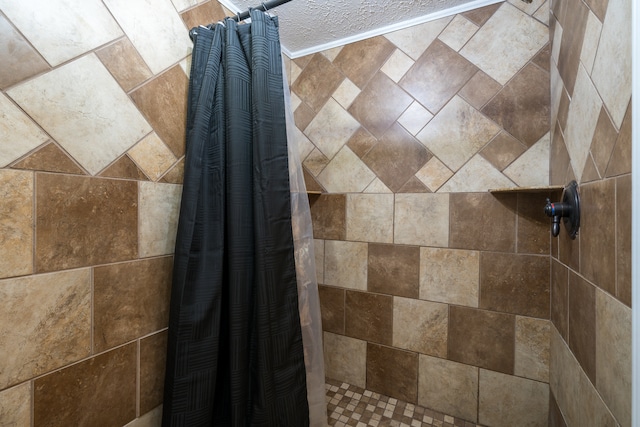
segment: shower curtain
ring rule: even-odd
[[[320,320],[308,205],[301,180],[300,166],[292,143],[287,144],[287,119],[277,18],[252,9],[250,24],[239,25],[229,18],[211,29],[200,27],[191,33],[194,41],[187,113],[187,148],[183,191],[176,243],[171,301],[162,425],[166,427],[229,426],[297,427],[326,425]]]

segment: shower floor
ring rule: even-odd
[[[365,427],[371,426],[376,427],[424,427],[428,426],[449,427],[481,427],[474,423],[383,395],[348,384],[327,379],[326,386],[328,421],[329,426],[342,427],[346,426]]]

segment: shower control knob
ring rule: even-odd
[[[565,187],[562,197],[562,202],[556,202],[554,203],[547,199],[544,209],[545,214],[553,219],[551,231],[553,236],[556,237],[559,235],[561,217],[572,240],[575,239],[579,228],[580,220],[580,210],[579,197],[577,189],[577,183],[573,180],[569,185]]]

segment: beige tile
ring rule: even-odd
[[[550,13],[550,6],[549,1],[545,1],[540,7],[532,16],[537,19],[544,24],[544,25],[549,26]]]
[[[361,192],[375,179],[375,174],[347,147],[343,147],[318,176],[318,180],[327,191],[334,193]]]
[[[345,78],[335,91],[332,96],[343,108],[347,109],[359,94],[361,90],[350,80],[347,78]]]
[[[383,72],[390,78],[397,84],[404,75],[414,64],[414,60],[407,55],[403,52],[397,48],[381,69],[382,73]]]
[[[415,60],[417,60],[427,48],[437,37],[453,18],[451,17],[447,17],[393,32],[384,36],[388,39],[409,56]]]
[[[96,52],[97,55],[106,67],[113,75],[125,91],[129,91],[153,75],[151,71],[142,59],[142,58],[128,39],[125,37],[120,40]]]
[[[0,88],[3,89],[41,72],[46,70],[50,67],[38,53],[11,24],[4,15],[0,15],[0,39],[4,40],[0,47],[0,61],[3,65],[0,71]]]
[[[473,307],[478,307],[479,287],[479,252],[475,251],[448,249],[426,248],[422,247],[420,253],[420,299]]]
[[[33,256],[34,216],[33,211],[34,205],[33,194],[34,180],[33,173],[29,172],[8,170],[0,170],[0,197],[3,202],[0,212],[0,278],[30,274],[33,270]]]
[[[329,49],[321,52],[325,57],[331,61],[335,60],[339,53],[340,53],[344,46],[340,46],[338,47]]]
[[[589,74],[591,74],[595,60],[603,25],[601,21],[590,11],[588,15],[583,43],[581,52],[580,59]]]
[[[324,270],[325,248],[325,241],[318,239],[314,239],[314,255],[316,274],[317,283],[324,284]]]
[[[91,54],[74,61],[41,76],[11,89],[8,94],[56,140],[79,163],[94,175],[118,157],[152,129],[129,98],[95,55]]]
[[[363,192],[364,193],[369,193],[371,194],[376,193],[383,194],[388,193],[392,193],[392,192],[379,178],[375,178]]]
[[[321,151],[316,148],[314,148],[308,155],[303,162],[304,167],[313,175],[317,177],[322,171],[328,165],[330,161]]]
[[[456,171],[475,154],[500,131],[499,127],[467,103],[461,98],[456,96],[437,114],[416,137],[451,170]]]
[[[150,411],[129,423],[124,427],[161,427],[162,421],[162,405],[154,409],[155,410]]]
[[[536,143],[505,169],[503,173],[520,187],[537,186],[545,186],[549,185],[549,167],[550,145],[550,133],[547,133]]]
[[[476,367],[425,355],[419,355],[419,372],[418,403],[423,406],[473,422],[477,422],[478,398],[478,368]]]
[[[609,0],[608,5],[592,73],[593,82],[609,111],[616,127],[620,128],[623,119],[631,96],[631,81],[632,73],[631,56],[632,49],[631,42],[632,20],[630,20],[632,0]],[[617,64],[613,68],[611,64]]]
[[[393,194],[347,194],[347,212],[346,216],[347,232],[347,240],[368,242],[391,243],[393,240],[393,228],[394,198]]]
[[[427,246],[447,247],[449,238],[449,196],[437,194],[396,194],[395,199],[394,238],[394,243],[401,244],[411,244]]]
[[[408,131],[415,136],[434,116],[417,102],[413,102],[398,119],[398,122]]]
[[[301,130],[294,126],[293,129],[294,140],[297,142],[299,153],[300,159],[306,158],[315,148],[314,144],[307,138]]]
[[[508,133],[504,131],[502,131],[488,144],[483,148],[480,154],[500,171],[502,171],[510,164],[526,151],[527,147]]]
[[[326,285],[335,286],[351,289],[363,290],[367,290],[367,263],[368,251],[366,243],[326,240],[325,243],[325,272],[324,277]]]
[[[442,41],[454,50],[459,51],[475,33],[479,28],[477,25],[460,15],[456,15],[454,18],[438,37]]]
[[[192,44],[185,26],[182,20],[170,0],[105,0],[104,2],[130,40],[154,74],[157,74],[163,70],[183,60],[190,52]],[[159,27],[163,31],[158,31]],[[162,45],[162,49],[157,48]]]
[[[438,158],[434,156],[414,175],[434,193],[454,174]]]
[[[366,341],[326,332],[324,332],[324,354],[325,372],[327,377],[333,379],[345,382],[362,388],[366,388],[366,354],[367,345]]]
[[[154,131],[138,143],[128,153],[129,155],[145,173],[148,176],[153,180],[156,181],[175,163],[177,159],[171,151],[162,141]]]
[[[521,10],[529,15],[533,15],[543,4],[547,0],[533,0],[530,2],[525,2],[521,0],[508,0],[509,3]]]
[[[157,183],[141,182],[139,186],[139,253],[140,257],[156,256],[174,253],[175,241],[182,189],[182,185]]]
[[[306,128],[304,133],[315,145],[324,154],[329,158],[333,158],[346,143],[352,135],[361,125],[354,118],[333,99],[329,99],[320,111]]]
[[[1,0],[0,8],[26,38],[52,66],[56,66],[68,60],[80,55],[121,36],[122,32],[117,23],[99,0],[91,0],[80,2],[69,0],[53,0],[38,4],[37,13],[28,4],[7,0]]]
[[[479,380],[479,423],[497,427],[526,426],[546,427],[548,421],[549,389],[547,384],[496,372],[480,369]]]
[[[548,383],[549,379],[549,362],[550,330],[551,324],[549,320],[530,318],[528,317],[516,316],[515,368],[513,373],[517,376],[521,376],[530,379]]]
[[[492,16],[461,50],[460,53],[494,79],[503,85],[531,59],[548,41],[549,35],[547,27],[506,2]]]
[[[171,0],[171,1],[175,7],[179,12],[181,12],[187,9],[200,3],[202,3],[206,0]],[[206,23],[200,23],[203,24],[208,24],[208,22]]]
[[[418,300],[410,298],[394,297],[393,316],[393,346],[433,356],[445,358],[447,352],[448,305],[444,304]]]
[[[621,426],[631,426],[632,396],[631,386],[632,376],[632,346],[631,309],[601,290],[596,290],[596,384],[601,396]]]
[[[480,155],[476,155],[466,164],[445,184],[438,190],[439,193],[456,192],[482,192],[490,189],[515,187],[516,185]]]
[[[89,268],[58,273],[25,277],[0,281],[0,298],[3,302],[3,309],[0,315],[0,358],[3,362],[3,368],[0,372],[0,389],[16,384],[78,360],[89,355],[91,350],[91,335],[90,331],[91,311],[91,283]]]
[[[0,166],[5,166],[47,141],[49,138],[31,119],[12,103],[4,94],[0,93],[0,121],[0,133],[2,136],[0,147]]]
[[[26,427],[31,426],[31,398],[32,394],[31,387],[31,382],[26,382],[22,384],[2,391],[0,391],[0,424],[4,426]]]

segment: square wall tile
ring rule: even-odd
[[[367,343],[367,389],[398,399],[412,403],[417,403],[418,361],[418,354],[378,345],[371,343]]]
[[[477,367],[467,365],[439,358],[423,355],[419,355],[419,380],[418,403],[423,406],[473,422],[477,422],[478,398],[478,387],[479,375]]]
[[[140,196],[139,201],[139,251],[140,257],[158,256],[172,254],[174,251],[182,189],[182,185],[158,183],[142,182],[139,185]]]
[[[336,286],[351,289],[367,290],[367,257],[368,245],[364,243],[327,240],[325,244],[325,284],[332,286]]]
[[[394,198],[394,194],[348,194],[347,199],[346,224],[347,234],[346,236],[347,240],[356,241],[391,243],[393,240],[393,228]]]
[[[569,270],[561,263],[556,259],[552,257],[551,266],[551,320],[553,324],[565,341],[568,341],[568,337],[569,287]]]
[[[340,52],[333,62],[345,75],[359,87],[363,88],[380,68],[393,52],[396,47],[389,40],[381,36],[368,38],[364,40],[346,45]]]
[[[221,3],[216,1],[196,0],[172,0],[177,9],[181,14],[182,19],[189,30],[200,25],[206,25],[217,22],[225,18],[225,12]],[[183,5],[178,6],[181,2]]]
[[[548,426],[551,427],[567,427],[567,426],[561,411],[558,406],[558,404],[553,393],[550,392],[549,413],[549,419]]]
[[[21,169],[52,172],[65,173],[81,175],[86,175],[86,172],[81,169],[58,145],[53,142],[49,141],[35,150],[19,161],[11,166],[14,169]]]
[[[394,243],[425,246],[447,247],[449,240],[449,194],[396,194],[395,198]]]
[[[167,332],[166,331],[145,338],[140,341],[140,413],[144,414],[163,403],[163,394],[165,374],[165,369],[167,349]]]
[[[339,334],[344,334],[345,310],[345,290],[343,289],[320,285],[318,287],[320,306],[322,321],[322,329],[325,331],[331,332]]]
[[[595,383],[596,379],[596,303],[595,296],[596,288],[581,277],[570,271],[569,276],[569,318],[568,329],[569,347],[591,381]]]
[[[361,340],[348,337],[327,332],[324,332],[323,338],[324,348],[324,358],[325,370],[327,378],[345,382],[362,388],[366,388],[367,343]]]
[[[386,34],[385,37],[414,60],[417,60],[432,43],[451,21],[454,18],[450,16],[436,20],[413,26]]]
[[[318,53],[312,56],[311,60],[304,68],[291,87],[292,92],[296,94],[314,110],[319,111],[331,96],[338,88],[345,78],[340,72],[338,68],[334,65],[323,55]]]
[[[516,321],[515,365],[514,373],[515,375],[542,382],[548,383],[549,379],[549,360],[550,324],[549,320],[539,319],[517,316]]]
[[[136,418],[136,385],[137,343],[132,343],[37,379],[34,383],[34,424],[39,426],[84,425],[88,426],[119,427]]]
[[[346,239],[346,195],[340,194],[323,194],[321,195],[311,195],[309,198],[314,238],[321,239],[342,240]]]
[[[541,208],[545,205],[547,198],[553,200],[560,196],[553,193],[519,193],[517,200],[518,205],[517,245],[517,252],[522,253],[537,254],[544,255],[549,254],[551,234],[550,233],[550,219],[546,216]]]
[[[412,298],[417,298],[419,294],[419,280],[420,248],[414,246],[373,244],[369,244],[368,253],[367,289],[371,292],[381,293]]]
[[[393,346],[399,348],[439,357],[446,358],[447,350],[448,308],[446,304],[431,302],[408,298],[394,297],[393,316]]]
[[[31,382],[26,382],[15,387],[0,391],[0,421],[3,425],[10,426],[28,426],[32,425],[31,420],[32,391]]]
[[[346,335],[371,342],[388,345],[392,345],[393,297],[389,296],[363,292],[347,291],[345,302],[345,327]]]
[[[0,37],[4,42],[0,47],[0,62],[4,65],[0,71],[0,89],[4,89],[14,84],[24,80],[49,68],[48,64],[20,33],[16,30],[3,14],[0,18]]]
[[[461,15],[456,15],[454,18],[439,36],[438,38],[446,44],[452,49],[458,52],[475,33],[479,27],[475,24]]]
[[[631,306],[632,283],[631,274],[632,269],[631,254],[631,239],[632,235],[631,230],[632,215],[631,174],[617,179],[616,186],[616,264],[617,273],[616,297],[627,306]]]
[[[461,192],[486,192],[492,189],[501,188],[512,188],[516,186],[511,180],[501,173],[490,163],[477,153],[445,184],[437,191],[441,193],[452,192],[460,193]]]
[[[2,208],[0,208],[0,277],[7,277],[25,275],[33,272],[33,234],[34,216],[33,212],[34,206],[33,188],[34,178],[33,173],[29,172],[8,170],[0,170],[0,196],[3,201]]]
[[[0,115],[4,118],[0,123],[0,133],[2,136],[0,147],[0,166],[6,166],[45,142],[49,139],[48,135],[43,132],[29,117],[11,102],[11,100],[2,93],[0,93]]]
[[[463,250],[428,248],[420,248],[420,299],[473,307],[478,307],[480,267],[480,252]]]
[[[145,174],[155,181],[156,181],[175,163],[177,159],[171,151],[162,141],[155,132],[153,132],[145,137],[128,152],[129,156],[136,162]]]
[[[322,284],[324,283],[324,240],[314,239],[314,257],[316,272],[316,277],[317,283]]]
[[[129,91],[151,77],[153,74],[129,40],[125,37],[118,41],[97,51],[96,54],[106,67],[112,74],[125,91]]]
[[[162,420],[162,415],[163,407],[159,406],[151,411],[137,418],[124,427],[157,427],[161,426]]]
[[[624,174],[631,173],[632,129],[632,104],[630,103],[622,123],[619,134],[608,165],[605,174],[608,177],[618,176]]]

